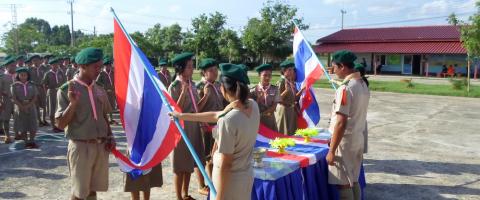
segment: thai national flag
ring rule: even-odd
[[[316,57],[316,55],[311,48],[309,42],[305,39],[300,31],[296,25],[295,27],[294,33],[293,48],[293,53],[295,62],[296,72],[296,86],[299,91],[305,84],[306,89],[302,95],[299,102],[301,114],[298,118],[298,128],[315,127],[320,120],[320,110],[315,97],[313,90],[311,86],[323,75],[323,67]]]
[[[168,94],[166,89],[163,85],[154,69],[144,54],[127,34],[120,22],[115,17],[114,22],[114,58],[115,90],[121,119],[126,136],[128,145],[129,159],[115,148],[112,152],[116,158],[121,170],[130,174],[134,178],[142,174],[148,173],[151,168],[157,165],[169,155],[181,138],[179,131],[168,115],[172,105],[175,110],[181,112],[174,101]]]

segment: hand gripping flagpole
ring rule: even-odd
[[[313,52],[315,59],[320,65],[320,66],[324,72],[325,75],[331,84],[332,88],[335,90],[337,89],[335,85],[332,81],[332,78],[330,77],[328,72],[321,63],[317,56],[316,55],[315,51],[311,48],[310,42],[307,41],[303,34],[294,20],[292,20],[295,26],[298,30],[298,32],[302,37],[308,44],[309,45],[307,45],[310,51]]]
[[[181,126],[180,122],[178,118],[174,118],[175,125],[176,125],[182,136],[182,138],[185,142],[189,150],[192,155],[197,166],[200,170],[210,189],[211,195],[214,198],[216,195],[216,191],[214,187],[213,183],[208,176],[200,159],[195,151],[195,150],[184,130]],[[148,76],[153,83],[157,92],[160,96],[162,100],[167,107],[170,113],[174,111],[171,105],[169,104],[167,99],[162,92],[156,80],[154,80],[153,76],[150,71],[151,70],[146,69],[146,65],[144,65],[145,71],[147,72]],[[110,8],[112,13],[114,17],[125,34],[127,38],[132,45],[135,45],[132,38],[127,33],[125,29],[120,21],[117,16],[113,8]]]

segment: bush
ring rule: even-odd
[[[451,78],[450,81],[451,85],[452,83],[452,88],[455,90],[462,90],[463,88],[463,87],[467,86],[467,79],[463,78],[464,79],[455,79]]]

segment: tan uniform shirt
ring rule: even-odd
[[[66,78],[64,74],[59,68],[56,72],[54,72],[51,70],[45,73],[43,80],[43,84],[45,85],[47,89],[58,89],[62,84],[66,82]]]
[[[69,104],[68,93],[68,88],[73,86],[73,90],[80,92],[79,102],[72,120],[65,129],[65,134],[67,139],[79,139],[83,140],[90,139],[94,139],[103,137],[107,137],[108,129],[108,123],[105,115],[112,111],[111,110],[107,95],[103,88],[94,83],[92,91],[94,101],[97,115],[97,119],[94,119],[94,115],[90,101],[88,88],[73,80],[72,80],[61,86],[57,93],[58,107],[54,117],[58,118],[62,116]]]
[[[341,185],[352,185],[358,181],[363,158],[364,140],[363,133],[365,129],[367,112],[370,94],[368,87],[362,80],[351,80],[339,87],[336,92],[332,107],[331,120],[329,130],[333,133],[337,118],[338,113],[344,114],[348,117],[347,126],[343,137],[335,153],[336,157],[334,166],[329,166],[329,174],[328,179],[330,184]]]

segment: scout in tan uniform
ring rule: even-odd
[[[25,66],[25,56],[21,55],[20,55],[18,56],[17,56],[15,61],[16,63],[16,68],[23,67]]]
[[[67,81],[73,79],[74,77],[78,72],[78,68],[76,63],[75,62],[75,56],[72,56],[70,59],[70,64],[67,69],[66,73]]]
[[[11,89],[12,99],[15,105],[14,114],[14,131],[17,135],[19,132],[24,139],[26,148],[38,148],[38,144],[35,144],[34,140],[38,127],[36,108],[37,90],[37,86],[30,82],[30,78],[29,71],[27,67],[21,67],[16,69],[16,81],[12,84]],[[29,133],[29,137],[27,137],[27,132]]]
[[[280,97],[280,101],[276,109],[275,115],[277,124],[278,130],[281,133],[290,135],[294,134],[297,128],[297,114],[296,107],[297,90],[295,84],[295,74],[294,70],[295,64],[291,61],[285,61],[280,64],[281,69],[282,77],[277,84],[279,88]]]
[[[216,200],[243,200],[251,198],[253,183],[253,168],[252,164],[253,154],[253,150],[256,140],[260,119],[259,109],[257,103],[253,100],[248,98],[249,93],[248,84],[248,78],[244,70],[237,65],[225,63],[220,65],[221,73],[220,81],[222,94],[230,103],[224,111],[210,112],[196,114],[188,113],[171,113],[171,115],[186,121],[213,122],[218,122],[218,128],[214,128],[214,137],[218,147],[215,151],[213,158],[214,163],[213,168],[213,183],[217,192]]]
[[[172,78],[168,69],[167,64],[168,64],[166,59],[159,59],[159,63],[160,69],[158,73],[159,78],[166,88],[168,88],[172,81]]]
[[[199,67],[201,71],[202,79],[196,86],[200,97],[200,101],[198,103],[198,108],[200,112],[220,111],[223,110],[226,101],[220,91],[220,84],[217,80],[218,76],[218,68],[216,60],[211,58],[206,58],[201,60]],[[212,162],[212,149],[214,145],[214,140],[212,136],[212,129],[215,124],[201,123],[202,129],[202,136],[204,144],[204,148],[206,159],[206,170],[210,178],[211,176],[213,163]],[[203,177],[200,171],[196,168],[196,174],[198,179],[199,187],[199,193],[204,195],[208,195],[209,188],[205,185]]]
[[[105,56],[103,59],[104,70],[101,71],[97,79],[97,84],[98,84],[104,88],[107,92],[108,98],[113,111],[116,107],[116,98],[115,94],[114,77],[112,66],[113,62],[113,59],[109,56]],[[109,113],[110,120],[109,122],[110,124],[114,124],[118,123],[113,119],[113,114]]]
[[[75,60],[79,65],[79,73],[77,77],[61,86],[57,94],[58,98],[58,108],[55,114],[58,127],[66,129],[65,136],[69,141],[67,154],[67,158],[71,180],[71,199],[96,199],[96,191],[107,191],[108,187],[108,165],[109,151],[113,148],[115,144],[109,124],[107,115],[111,110],[107,95],[104,89],[95,83],[95,80],[101,70],[103,62],[102,60],[103,54],[101,49],[93,48],[85,48],[78,53]]]
[[[59,57],[60,63],[58,70],[62,72],[65,76],[66,78],[66,73],[70,63],[70,58],[68,57],[61,57],[60,59]],[[65,83],[67,80],[68,79],[65,79]]]
[[[10,88],[15,80],[15,71],[16,65],[15,58],[11,58],[3,63],[6,69],[5,73],[0,76],[0,87],[1,85],[0,91],[2,94],[2,102],[0,110],[0,125],[6,135],[5,139],[5,143],[10,143],[11,141],[9,135],[9,128],[10,130],[9,122],[13,114],[14,106],[11,97],[12,97]],[[19,135],[15,134],[15,139],[21,139]]]
[[[198,112],[197,102],[200,101],[196,90],[195,85],[192,81],[193,67],[193,53],[186,52],[176,55],[172,62],[175,68],[176,78],[170,86],[168,90],[171,96],[177,103],[183,112],[190,113]],[[194,171],[195,164],[193,158],[184,141],[185,140],[180,140],[173,151],[172,162],[174,174],[174,180],[177,199],[193,199],[188,194],[189,185],[191,173]],[[203,164],[205,155],[203,147],[203,143],[199,123],[195,122],[185,122],[184,129]]]
[[[364,142],[364,137],[363,133],[365,129],[367,110],[370,94],[368,87],[362,78],[353,78],[342,85],[337,89],[333,105],[329,130],[333,133],[329,151],[326,158],[329,168],[329,172],[328,176],[329,184],[338,185],[340,200],[361,199],[361,190],[358,181],[363,158]],[[354,63],[356,56],[352,53],[348,51],[338,51],[333,56],[333,65],[335,74],[342,80],[354,72]]]
[[[46,122],[45,96],[45,92],[42,83],[42,79],[44,75],[44,72],[40,69],[41,61],[41,57],[38,55],[34,55],[27,58],[26,62],[28,66],[30,77],[30,82],[37,88],[36,91],[37,95],[36,102],[35,100],[36,104],[35,106],[37,115],[38,125],[42,126],[47,125]],[[39,112],[41,107],[43,112]]]
[[[259,107],[261,118],[260,122],[271,130],[278,131],[278,127],[277,126],[274,112],[275,112],[277,105],[280,100],[279,91],[277,86],[271,85],[270,80],[271,80],[273,67],[269,64],[263,64],[255,68],[258,73],[260,78],[260,82],[252,88],[251,87],[250,93],[253,99],[255,99]]]
[[[46,72],[42,81],[42,83],[47,90],[47,110],[50,118],[50,122],[52,126],[52,131],[55,132],[61,132],[63,131],[56,126],[55,125],[55,114],[57,103],[57,89],[65,82],[66,78],[64,75],[58,68],[60,60],[56,58],[54,58],[49,60],[49,64],[51,65],[51,69],[47,72]]]

